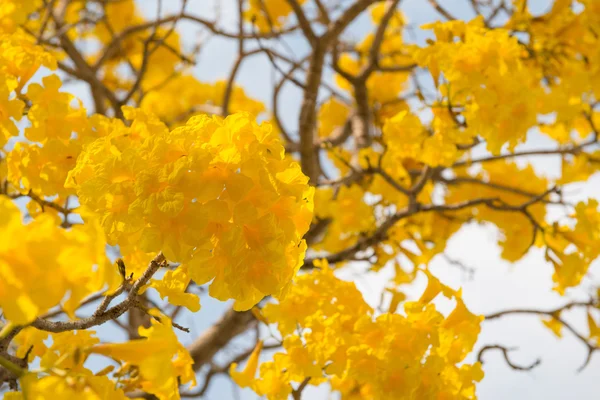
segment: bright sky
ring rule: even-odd
[[[528,364],[540,357],[542,364],[530,372],[513,371],[506,364],[499,351],[486,353],[484,370],[487,375],[478,387],[478,395],[481,400],[528,399],[596,399],[600,390],[600,355],[596,354],[586,369],[580,373],[575,372],[587,356],[585,348],[567,332],[559,341],[533,316],[518,317],[512,316],[484,324],[476,350],[489,343],[519,348],[510,354],[515,363]],[[456,288],[462,286],[466,303],[474,313],[486,314],[505,309],[526,307],[547,309],[559,306],[573,299],[586,299],[586,289],[592,286],[589,278],[583,283],[583,289],[568,293],[567,298],[561,298],[551,290],[552,267],[545,262],[541,252],[533,251],[521,261],[514,265],[501,261],[496,243],[497,232],[490,228],[471,226],[460,231],[449,243],[448,254],[475,269],[474,279],[467,280],[461,271],[440,258],[433,263],[432,270],[442,281]],[[236,54],[235,41],[212,38],[205,42],[194,73],[203,81],[226,79]],[[273,71],[267,58],[260,56],[245,62],[239,75],[238,82],[250,96],[262,100],[270,107]],[[192,334],[180,334],[181,341],[186,345],[218,318],[229,305],[207,298],[202,298],[202,311],[196,314],[184,313],[179,322],[191,328]],[[232,0],[189,0],[187,10],[209,19],[215,15],[215,2],[219,2],[221,26],[235,30],[236,9]],[[411,26],[415,27],[439,18],[425,0],[403,0],[402,7]],[[257,396],[249,390],[238,390],[225,378],[216,378],[208,392],[208,399],[253,399]],[[301,98],[300,91],[288,85],[281,102],[282,117],[287,125],[292,128],[297,121]],[[372,305],[378,301],[387,270],[378,275],[370,275],[355,282]],[[596,176],[586,185],[572,188],[573,199],[600,195],[600,177]],[[466,0],[441,1],[459,17],[469,19],[474,16]],[[550,175],[559,168],[556,157],[534,159],[535,169]],[[198,38],[198,27],[183,22],[179,30],[187,43],[195,44]],[[304,55],[308,47],[302,40],[289,38],[286,43],[288,51],[297,56]],[[372,28],[364,17],[345,34],[357,39]],[[581,332],[586,333],[585,315],[573,312],[563,314],[570,321],[574,321]],[[521,148],[547,148],[551,143],[534,133],[528,143]],[[311,400],[327,399],[327,390],[318,388],[304,391],[304,398]],[[150,17],[155,14],[157,0],[138,0],[143,12]],[[530,0],[531,10],[544,10],[550,1],[544,0]],[[101,333],[114,341],[122,339],[113,328],[103,328]],[[247,339],[241,338],[229,350],[233,353],[247,348]],[[180,1],[164,1],[166,11],[177,12]],[[426,285],[424,278],[412,290],[413,296],[418,297]],[[596,275],[595,283],[600,285],[600,270],[596,264],[591,270],[591,275]],[[427,35],[417,29],[414,38],[418,43],[423,43]],[[347,271],[343,276],[349,278],[354,276]],[[326,76],[331,79],[330,70]]]

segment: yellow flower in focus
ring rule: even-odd
[[[285,289],[301,265],[306,247],[301,238],[311,225],[313,191],[296,162],[286,158],[278,137],[268,124],[258,125],[250,114],[235,114],[223,119],[217,117],[199,116],[190,119],[186,125],[170,131],[143,112],[127,110],[126,116],[135,119],[130,128],[122,128],[93,142],[85,149],[68,178],[68,187],[75,186],[81,203],[100,215],[109,243],[128,247],[136,244],[146,253],[162,251],[169,260],[185,263],[190,277],[198,284],[210,283],[210,294],[221,300],[236,299],[235,308],[241,310],[249,309],[267,295],[279,296]],[[138,144],[123,139],[129,130],[138,130],[137,126],[153,131],[152,135],[138,135]],[[168,280],[175,279],[175,275],[168,275]]]

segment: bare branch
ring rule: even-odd
[[[511,361],[507,353],[515,348],[507,348],[503,346],[499,345],[487,345],[480,349],[477,359],[482,365],[484,363],[483,358],[483,354],[490,350],[500,350],[502,353],[506,362],[513,370],[522,371],[529,371],[541,364],[541,359],[537,359],[532,363],[528,365],[518,365]]]
[[[216,353],[223,348],[235,337],[246,331],[250,327],[257,322],[250,311],[241,312],[237,312],[230,308],[217,323],[202,333],[188,349],[194,362],[194,369],[198,370],[205,364],[211,361]]]
[[[307,18],[305,13],[300,4],[297,0],[286,0],[291,7],[295,14],[298,21],[300,27],[305,37],[314,49],[317,39],[310,23]]]
[[[440,14],[447,20],[456,20],[456,18],[451,14],[442,6],[440,5],[438,1],[434,0],[428,0],[429,4]]]
[[[575,336],[586,347],[587,353],[585,360],[578,370],[579,371],[583,370],[589,363],[594,352],[600,350],[600,348],[591,342],[574,328],[571,324],[559,316],[561,312],[574,308],[592,308],[598,306],[598,300],[591,299],[589,302],[578,302],[576,301],[568,303],[560,307],[550,310],[528,309],[515,309],[505,310],[485,316],[485,321],[493,320],[504,316],[513,315],[537,315],[550,317],[557,321]]]

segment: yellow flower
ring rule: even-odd
[[[191,279],[185,267],[179,267],[174,270],[167,271],[161,280],[152,279],[148,286],[157,290],[162,298],[168,297],[169,304],[187,307],[191,312],[196,312],[200,310],[200,302],[198,296],[192,293],[185,293]]]
[[[139,327],[139,334],[143,339],[123,343],[111,344],[100,344],[93,347],[91,352],[108,356],[116,360],[134,365],[139,368],[140,380],[139,384],[141,389],[156,396],[160,399],[179,399],[179,385],[189,383],[196,384],[192,367],[193,362],[186,350],[179,342],[175,334],[170,320],[165,316],[154,310],[149,310],[153,316],[159,318],[160,322],[155,319],[151,320],[152,324],[150,328]]]
[[[248,387],[252,384],[255,379],[256,372],[258,367],[259,357],[263,347],[263,342],[259,341],[250,356],[243,371],[241,372],[236,371],[237,363],[231,363],[229,370],[230,375],[235,382],[241,387]]]
[[[17,357],[23,358],[30,350],[28,362],[32,362],[35,357],[40,357],[44,355],[48,347],[43,342],[49,337],[49,332],[41,331],[33,327],[26,327],[19,332],[13,341],[18,345],[16,353]]]
[[[66,376],[58,376],[52,375],[39,378],[34,373],[29,373],[20,379],[22,390],[22,394],[11,395],[13,400],[43,400],[48,398],[48,394],[51,393],[53,397],[60,400],[65,399],[100,400],[107,399],[124,400],[128,399],[122,389],[116,388],[114,382],[104,376],[94,376],[88,371],[84,371],[79,373],[73,373]]]
[[[5,73],[14,77],[18,82],[16,91],[20,93],[25,85],[42,66],[52,70],[57,69],[57,62],[56,58],[41,46],[36,44],[36,40],[25,32],[19,30],[10,35],[0,33],[0,68]],[[30,0],[23,0],[26,3]]]
[[[558,319],[557,320],[558,316],[557,314],[557,318],[549,317],[551,318],[542,319],[542,323],[549,329],[551,330],[553,334],[559,338],[563,337],[562,336],[562,329],[563,325]]]
[[[0,199],[1,220],[0,245],[0,306],[8,320],[18,324],[27,324],[59,303],[71,318],[82,299],[91,294],[105,289],[114,289],[119,282],[117,272],[109,265],[106,258],[104,237],[97,224],[77,226],[68,231],[59,228],[51,215],[42,215],[28,225],[23,225],[20,211],[12,201],[3,196]],[[65,298],[67,291],[71,294]]]
[[[32,126],[25,129],[25,136],[30,140],[40,142],[44,142],[48,139],[55,138],[66,140],[70,138],[73,131],[81,131],[85,125],[85,110],[81,108],[76,110],[70,106],[73,96],[67,93],[59,92],[61,85],[60,79],[56,74],[42,78],[43,86],[36,83],[29,85],[27,95],[31,100],[33,104],[28,113],[28,117]]]
[[[469,136],[474,137],[478,135],[486,139],[488,150],[497,155],[506,143],[511,151],[517,144],[525,140],[528,129],[536,125],[538,111],[536,101],[544,96],[540,86],[540,72],[534,68],[527,68],[525,61],[526,54],[516,38],[510,35],[509,31],[501,28],[491,30],[484,27],[482,18],[478,17],[467,23],[460,21],[438,22],[424,26],[425,29],[433,29],[438,40],[414,52],[414,58],[420,66],[429,68],[436,85],[442,72],[447,82],[442,88],[446,103],[465,108],[462,112]]]
[[[185,263],[190,277],[198,284],[211,283],[210,294],[221,300],[236,299],[235,308],[239,310],[249,309],[267,295],[279,296],[285,289],[301,265],[306,247],[301,238],[311,224],[313,190],[297,164],[285,156],[277,135],[268,124],[258,125],[250,114],[234,114],[224,119],[199,116],[190,119],[187,124],[169,132],[159,121],[143,112],[126,109],[126,116],[134,120],[130,128],[123,127],[87,145],[67,179],[67,186],[76,188],[81,203],[100,215],[109,242],[127,248],[135,243],[144,252],[163,252],[169,260]],[[164,294],[169,285],[182,286],[186,279],[174,274],[164,277],[172,283],[159,285]],[[189,294],[176,299],[196,309],[195,299]],[[122,140],[132,130],[153,133],[136,135],[135,139]]]
[[[249,3],[249,7],[244,13],[244,18],[256,25],[260,32],[268,32],[282,27],[286,22],[288,16],[292,13],[292,9],[288,2],[284,0],[251,0]],[[305,0],[300,0],[298,4],[303,4]]]
[[[319,129],[318,133],[320,137],[330,137],[336,128],[342,128],[346,122],[350,111],[349,107],[340,101],[333,97],[332,97],[322,105],[319,111],[318,119],[319,121]]]
[[[20,142],[8,153],[7,161],[8,167],[8,179],[16,188],[20,188],[24,194],[31,190],[38,195],[50,196],[57,195],[64,199],[69,195],[74,194],[74,190],[64,187],[64,182],[70,170],[75,166],[76,160],[81,150],[81,145],[75,140],[66,142],[54,138],[48,140],[43,147],[33,144],[28,144]]]
[[[257,394],[266,396],[269,400],[282,399],[289,395],[293,383],[299,383],[310,377],[308,384],[317,385],[327,380],[346,398],[361,393],[369,398],[386,399],[411,398],[446,398],[475,399],[474,383],[484,378],[479,363],[457,366],[473,348],[480,330],[481,317],[474,315],[467,309],[459,293],[443,285],[428,273],[431,282],[437,282],[437,289],[429,289],[432,295],[425,295],[422,302],[406,302],[404,309],[406,315],[387,313],[373,319],[374,310],[365,303],[353,283],[342,281],[336,278],[330,269],[325,266],[321,269],[299,276],[284,300],[266,305],[261,313],[269,322],[276,325],[283,338],[284,352],[275,354],[273,361],[262,363],[258,379],[254,379],[254,363],[243,372],[245,385],[249,385]],[[447,297],[454,297],[458,303],[455,310],[446,318],[429,302],[440,290]]]
[[[81,370],[88,354],[88,349],[100,342],[100,338],[95,337],[95,331],[80,330],[78,331],[70,331],[52,334],[52,345],[44,353],[41,358],[40,367],[47,370],[54,368],[58,368],[68,370]]]
[[[597,344],[600,343],[600,328],[592,314],[588,311],[587,315],[587,319],[589,332],[589,338]]]
[[[10,138],[18,135],[18,130],[15,124],[15,121],[21,120],[24,107],[24,103],[20,100],[16,99],[11,99],[11,93],[16,87],[16,81],[9,76],[7,76],[0,72],[0,146],[3,147]]]
[[[13,33],[17,28],[17,27],[25,23],[29,15],[35,11],[39,4],[39,1],[35,0],[5,0],[0,5],[0,32]]]

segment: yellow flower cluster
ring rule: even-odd
[[[203,113],[220,113],[219,107],[223,104],[226,87],[226,81],[218,81],[214,83],[205,83],[201,82],[191,75],[182,75],[173,78],[168,81],[157,90],[150,91],[141,102],[140,108],[156,115],[171,126],[183,125],[190,117]],[[256,116],[266,110],[261,102],[249,98],[241,87],[234,86],[231,95],[228,106],[228,111],[232,113],[244,111]]]
[[[109,134],[98,139],[86,147],[69,175],[67,186],[75,187],[81,203],[100,215],[109,243],[127,247],[138,243],[144,252],[163,252],[169,260],[187,264],[190,277],[199,285],[213,280],[209,290],[212,296],[222,300],[236,299],[236,309],[248,309],[267,295],[280,295],[301,265],[306,247],[301,238],[308,229],[312,216],[313,192],[296,162],[284,157],[284,150],[269,124],[258,125],[249,114],[236,114],[224,119],[202,115],[191,119],[185,125],[170,131],[156,119],[138,110],[124,108],[125,116],[135,121],[129,128],[115,121]]]
[[[19,31],[12,33],[3,33],[0,29],[0,147],[3,147],[10,138],[19,134],[15,122],[21,120],[25,105],[21,91],[26,84],[41,66],[52,69],[56,69],[56,60],[40,46],[36,45],[32,39]],[[2,3],[1,8],[7,7]]]
[[[151,328],[140,327],[139,332],[142,339],[121,343],[101,343],[93,331],[73,331],[51,334],[29,327],[20,332],[15,339],[18,345],[17,354],[22,356],[29,351],[30,361],[34,361],[36,357],[40,357],[40,369],[27,371],[20,379],[21,392],[10,392],[4,397],[8,400],[38,400],[47,399],[49,393],[60,399],[83,399],[87,400],[124,399],[131,398],[125,395],[141,391],[152,394],[162,400],[179,400],[179,386],[189,384],[192,388],[196,383],[193,367],[193,361],[184,346],[177,340],[170,319],[154,310],[149,310],[153,318]],[[104,355],[118,362],[121,366],[116,370],[112,365],[95,373],[84,366],[90,354]],[[48,346],[44,343],[50,335],[53,343]]]
[[[185,348],[178,340],[175,334],[170,320],[155,310],[150,310],[151,314],[161,320],[151,319],[153,325],[149,328],[139,327],[139,335],[145,339],[113,344],[99,344],[92,347],[90,352],[107,356],[123,363],[121,368],[115,375],[121,376],[120,383],[126,393],[139,389],[165,400],[179,399],[179,386],[188,384],[192,387],[196,385],[195,375],[192,367],[193,361]]]
[[[174,270],[170,270],[166,272],[162,279],[152,279],[148,286],[155,289],[163,299],[167,297],[170,304],[178,306],[183,306],[187,308],[192,312],[196,312],[200,310],[200,302],[198,296],[192,293],[186,293],[186,290],[191,280],[187,266],[181,266]],[[142,265],[148,265],[148,262],[139,264]]]
[[[31,190],[40,195],[45,195],[49,196],[58,195],[60,199],[64,199],[75,191],[64,187],[64,182],[68,173],[75,165],[76,160],[83,147],[95,133],[90,129],[86,111],[83,107],[74,108],[71,104],[75,97],[70,94],[60,91],[61,82],[58,76],[52,75],[42,78],[42,85],[35,83],[30,84],[27,89],[27,97],[33,104],[26,115],[32,126],[25,128],[25,137],[32,142],[19,142],[8,155],[7,160],[9,181],[18,189],[27,194]]]
[[[510,150],[525,140],[528,129],[536,125],[537,115],[536,98],[541,96],[542,92],[540,86],[541,74],[537,69],[527,68],[524,62],[527,52],[507,29],[488,29],[484,27],[483,19],[479,17],[467,23],[463,21],[437,22],[423,27],[434,30],[437,40],[426,47],[415,51],[414,56],[419,65],[428,68],[437,85],[442,74],[445,82],[441,88],[449,107],[464,107],[463,115],[467,129],[473,137],[479,135],[487,140],[487,149],[496,155],[507,142]]]
[[[349,187],[343,186],[335,194],[332,189],[328,188],[318,189],[315,194],[315,206],[316,212],[314,216],[322,220],[332,220],[327,229],[327,234],[320,243],[314,246],[317,249],[322,249],[331,252],[336,252],[354,244],[361,234],[365,234],[373,228],[375,221],[372,208],[364,201],[365,193],[360,186],[354,185]]]
[[[104,236],[101,227],[92,221],[88,224],[74,227],[69,231],[59,228],[51,215],[44,215],[27,225],[23,224],[21,213],[12,201],[3,196],[0,199],[0,307],[8,320],[15,324],[27,324],[53,307],[60,304],[72,319],[83,298],[107,288],[115,288],[120,282],[119,276],[106,258]],[[71,294],[65,298],[66,292]]]
[[[93,331],[71,331],[53,334],[38,330],[32,327],[26,327],[15,338],[18,356],[22,357],[29,352],[29,363],[39,357],[40,372],[30,371],[20,378],[22,392],[9,392],[5,394],[5,399],[14,400],[37,399],[44,399],[51,393],[58,398],[63,398],[67,399],[80,398],[92,400],[99,400],[103,395],[107,398],[126,399],[123,391],[115,386],[115,383],[103,374],[94,374],[83,366],[89,353],[88,349],[100,342]],[[45,343],[50,336],[52,344],[47,346]]]
[[[335,130],[343,127],[349,115],[350,111],[349,106],[336,99],[335,97],[332,97],[322,104],[319,110],[318,119],[319,123],[318,134],[321,137],[326,137],[331,136]]]
[[[287,0],[249,0],[248,7],[244,12],[244,17],[247,21],[251,22],[258,28],[259,32],[265,32],[276,31],[280,29],[286,24],[288,17],[292,12],[292,8]],[[299,0],[298,4],[303,4],[306,0]]]
[[[475,382],[483,378],[480,363],[458,365],[472,349],[479,333],[482,317],[469,313],[459,293],[442,284],[428,272],[429,284],[420,301],[405,303],[405,315],[387,313],[374,318],[375,311],[363,301],[361,294],[352,283],[339,280],[325,263],[319,263],[323,268],[299,277],[286,298],[278,304],[268,304],[261,313],[269,323],[275,323],[283,338],[284,353],[277,353],[272,361],[261,364],[259,378],[254,377],[257,367],[256,357],[261,344],[242,372],[236,372],[237,365],[231,366],[231,376],[241,386],[250,387],[259,394],[271,399],[287,399],[292,390],[291,382],[299,383],[307,379],[309,384],[316,385],[329,381],[333,389],[341,392],[343,398],[351,398],[359,392],[363,398],[392,399],[421,399],[426,398],[475,399]],[[445,318],[430,302],[440,293],[456,301],[456,308]]]
[[[555,125],[568,133],[574,128],[584,137],[590,132],[581,111],[589,111],[589,102],[600,97],[600,54],[596,51],[599,41],[600,8],[595,0],[579,0],[576,7],[570,0],[558,0],[553,2],[552,8],[543,15],[532,15],[525,3],[517,6],[506,28],[520,32],[522,37],[526,37],[530,54],[529,63],[544,72],[544,77],[549,88],[541,99],[540,109],[542,113],[555,115]]]
[[[123,73],[123,66],[127,66],[139,72],[144,64],[144,72],[142,86],[145,90],[165,83],[174,73],[181,62],[181,47],[179,34],[175,31],[162,26],[155,27],[149,26],[144,29],[137,29],[127,35],[106,54],[93,54],[89,57],[96,63],[100,57],[105,57],[103,80],[111,90],[119,89],[130,90],[135,82],[128,73]],[[134,0],[124,0],[108,3],[103,7],[105,22],[92,25],[94,29],[84,34],[95,38],[105,45],[114,44],[115,37],[122,34],[130,28],[143,26],[147,22],[141,15]]]
[[[60,91],[61,82],[57,75],[44,76],[41,83],[29,83],[32,77],[43,67],[53,70],[57,67],[56,58],[42,47],[35,44],[34,38],[15,28],[11,33],[0,33],[0,147],[4,146],[10,138],[18,135],[17,123],[25,114],[30,125],[24,129],[24,136],[31,142],[18,142],[7,156],[8,179],[12,185],[23,193],[27,193],[31,190],[40,195],[59,196],[58,202],[74,192],[63,187],[64,181],[69,170],[74,167],[76,159],[86,139],[87,123],[86,111],[81,106],[77,107],[72,106],[74,96]],[[14,4],[15,10],[27,13],[31,11],[27,2],[18,5]],[[11,6],[9,2],[1,4],[4,10]],[[31,104],[25,109],[26,101]]]
[[[581,202],[576,205],[575,212],[572,216],[574,220],[574,226],[554,226],[541,237],[540,244],[546,246],[545,258],[554,266],[554,273],[552,277],[555,284],[554,290],[564,295],[567,288],[577,286],[588,271],[590,264],[600,256],[600,250],[597,245],[600,235],[600,212],[598,208],[598,200],[590,199],[587,203]]]
[[[23,25],[27,20],[29,15],[34,12],[39,5],[41,5],[41,1],[37,0],[4,0],[0,5],[0,32],[11,33],[15,32],[19,26]]]
[[[39,378],[33,374],[28,374],[21,378],[22,392],[7,392],[4,398],[6,400],[43,400],[48,398],[50,392],[54,398],[63,399],[99,400],[103,399],[128,400],[122,389],[115,388],[114,382],[109,379],[105,376],[99,376],[93,375],[88,369],[81,372],[70,372],[67,376],[55,375],[46,376]]]
[[[388,145],[389,154],[385,156],[394,159],[400,159],[409,158],[433,167],[442,166],[451,166],[460,156],[462,152],[458,150],[457,144],[465,144],[471,141],[467,138],[465,143],[465,135],[453,128],[455,124],[443,119],[444,111],[438,111],[433,125],[435,129],[432,135],[416,115],[404,110],[396,115],[386,120],[383,129],[384,140]]]
[[[191,15],[172,16],[159,23],[144,19],[134,0],[48,3],[38,0],[4,0],[0,2],[0,184],[0,308],[8,324],[0,335],[20,324],[15,355],[30,362],[19,379],[22,391],[6,394],[8,400],[56,398],[125,399],[142,392],[164,399],[178,399],[181,384],[195,384],[192,358],[177,339],[170,319],[151,309],[152,327],[138,330],[143,339],[120,343],[101,343],[93,331],[69,331],[53,334],[26,325],[58,306],[71,320],[83,300],[93,294],[112,293],[120,283],[128,291],[158,251],[179,266],[158,272],[138,292],[154,288],[162,299],[195,312],[201,308],[198,295],[186,291],[191,283],[210,284],[209,295],[221,300],[233,299],[235,310],[247,310],[269,295],[279,300],[265,306],[258,318],[280,332],[283,350],[260,366],[259,357],[264,344],[260,341],[241,372],[234,363],[229,371],[236,383],[270,399],[287,399],[297,386],[328,384],[345,399],[475,399],[475,383],[483,379],[480,363],[464,363],[478,337],[482,318],[469,311],[459,292],[444,285],[426,269],[460,227],[472,221],[496,225],[503,258],[514,263],[534,244],[544,249],[546,260],[554,269],[554,289],[562,295],[580,283],[600,253],[600,213],[597,200],[578,203],[568,223],[548,223],[545,204],[559,196],[545,194],[552,183],[530,166],[503,160],[521,155],[505,154],[465,166],[482,137],[493,155],[515,150],[534,126],[557,146],[537,154],[556,154],[562,161],[561,185],[587,180],[598,168],[597,134],[600,120],[596,99],[600,98],[600,5],[594,0],[556,0],[548,13],[533,16],[524,0],[514,0],[514,12],[502,29],[482,19],[428,24],[437,37],[422,48],[404,42],[405,18],[399,10],[393,13],[374,59],[375,33],[367,35],[350,51],[344,45],[326,57],[340,74],[334,78],[344,93],[335,92],[319,106],[315,134],[321,139],[361,133],[358,114],[369,122],[369,148],[353,149],[345,142],[332,148],[315,141],[315,151],[328,153],[316,193],[296,162],[284,154],[278,131],[268,123],[257,124],[267,108],[237,85],[222,81],[206,83],[194,78],[180,35],[169,26]],[[295,278],[308,246],[302,238],[314,222],[312,250],[336,253],[331,259],[367,259],[373,272],[392,265],[394,276],[386,283],[379,308],[368,305],[354,285],[337,278],[325,261],[314,261],[315,270]],[[267,37],[271,31],[297,30],[293,8],[287,0],[250,0],[244,3],[243,23]],[[69,44],[69,60],[59,64],[64,73],[102,92],[93,98],[97,115],[89,115],[82,102],[64,90],[60,77],[46,72],[55,68]],[[76,197],[82,207],[67,212],[79,214],[86,223],[59,226],[58,210]],[[422,270],[429,284],[419,301],[406,302],[403,286],[414,282]],[[90,354],[110,357],[120,366],[95,373],[83,366]],[[414,73],[414,63],[430,71],[436,88],[435,97],[423,91]],[[106,243],[118,246],[126,267],[122,276],[106,259]],[[380,2],[368,9],[375,29],[381,24],[390,2]],[[25,225],[19,209],[9,197],[35,198],[26,206],[34,220]],[[327,24],[323,11],[304,7],[317,33]],[[588,313],[589,343],[600,342],[600,329],[594,315]],[[557,312],[542,322],[559,337],[563,325]],[[455,308],[446,316],[432,302],[441,293]],[[352,130],[342,132],[350,117]],[[224,119],[207,114],[232,114]]]

